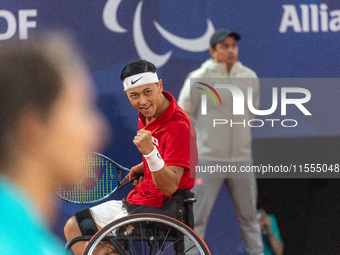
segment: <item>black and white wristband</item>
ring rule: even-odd
[[[151,153],[147,155],[143,155],[145,158],[148,164],[149,168],[151,172],[155,172],[161,170],[165,164],[156,147],[155,145],[154,148]]]

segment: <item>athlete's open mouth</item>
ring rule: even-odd
[[[141,107],[141,110],[147,110],[152,106],[150,105],[147,107]]]

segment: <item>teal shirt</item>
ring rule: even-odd
[[[59,241],[52,235],[45,225],[45,223],[36,210],[29,198],[18,189],[14,184],[9,182],[10,181],[0,175],[0,255],[14,254],[19,255],[23,254],[38,255],[60,255],[65,254],[63,247]]]
[[[269,217],[271,221],[271,226],[274,236],[282,243],[283,243],[282,239],[280,235],[278,227],[277,222],[274,215],[270,214],[268,214]],[[271,250],[269,240],[267,234],[262,231],[262,236],[264,251],[264,255],[271,255],[273,254]]]

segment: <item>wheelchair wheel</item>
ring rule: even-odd
[[[112,222],[107,225],[95,234],[89,242],[83,253],[84,255],[91,254],[105,254],[136,255],[170,255],[195,254],[210,255],[209,249],[199,235],[193,230],[181,222],[177,220],[163,215],[147,213],[142,213],[127,216]]]

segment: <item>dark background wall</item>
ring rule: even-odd
[[[119,78],[122,68],[133,59],[144,58],[157,62],[158,76],[163,79],[165,89],[177,98],[186,75],[200,66],[202,62],[209,58],[207,37],[216,29],[224,27],[240,33],[242,37],[239,44],[241,62],[255,71],[260,78],[274,78],[274,83],[261,82],[261,109],[267,109],[271,101],[271,89],[282,78],[309,78],[300,85],[311,91],[312,98],[306,106],[313,116],[305,116],[296,108],[289,108],[286,118],[298,119],[298,127],[289,129],[264,127],[253,129],[253,139],[254,165],[266,164],[279,165],[320,163],[329,165],[339,163],[340,130],[338,76],[339,78],[340,4],[335,0],[296,0],[258,1],[206,0],[202,1],[180,0],[147,1],[109,0],[84,1],[60,0],[0,0],[0,44],[11,38],[24,38],[25,34],[19,31],[27,31],[27,37],[42,29],[49,28],[66,29],[73,32],[83,51],[90,68],[97,91],[99,107],[108,119],[112,127],[113,139],[104,154],[125,166],[130,167],[140,162],[141,157],[132,142],[137,126],[136,111],[132,108],[123,92]],[[331,178],[312,179],[308,174],[293,180],[287,176],[265,179],[258,175],[259,194],[266,199],[266,209],[277,217],[287,254],[338,254],[340,240],[337,234],[340,221],[338,217],[339,180],[336,174]],[[222,186],[219,199],[209,220],[207,240],[213,254],[242,254],[244,250],[227,189]],[[59,216],[54,226],[55,233],[63,240],[63,226],[68,218],[83,206],[54,201]],[[185,48],[186,44],[167,39],[156,28],[155,21],[168,32],[184,39],[204,38],[194,47]],[[327,5],[327,22],[312,14],[312,7],[320,11]],[[127,195],[129,187],[114,196],[117,200]],[[278,109],[271,117],[282,117]],[[18,12],[29,11],[26,19]],[[307,16],[300,10],[307,7],[309,11]],[[312,21],[319,23],[317,28],[312,26]],[[155,61],[156,57],[163,58],[162,62]],[[136,35],[139,30],[144,37]],[[165,54],[171,54],[169,58],[165,59]],[[321,31],[323,25],[328,31]],[[334,78],[331,83],[326,78]],[[279,32],[280,27],[287,30]]]
[[[339,188],[340,184],[340,179],[323,178],[313,179],[308,178],[298,179],[290,179],[286,178],[274,179],[258,179],[259,191],[259,197],[268,212],[272,213],[276,216],[283,239],[285,243],[285,254],[338,254],[340,237],[337,233],[339,226],[339,217],[340,209],[338,203],[340,196]],[[298,165],[308,163],[313,164],[324,163],[330,165],[339,163],[339,149],[340,137],[319,137],[317,138],[264,139],[259,139],[254,141],[253,146],[255,165],[260,163],[274,165],[287,164],[294,164]]]

